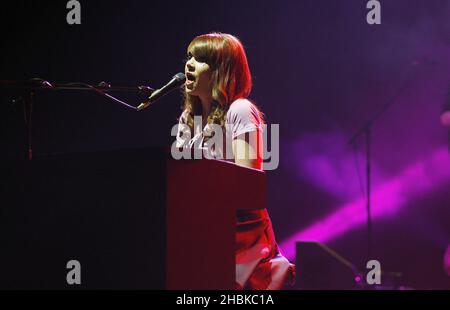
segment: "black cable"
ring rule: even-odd
[[[135,107],[126,103],[123,101],[108,94],[107,94],[93,86],[89,84],[81,82],[70,82],[72,83],[68,83],[65,85],[72,86],[82,86],[87,87],[93,90],[97,93],[114,101],[130,109],[137,111],[137,107]]]

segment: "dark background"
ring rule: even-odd
[[[425,172],[405,185],[400,209],[385,216],[374,215],[374,234],[373,257],[381,261],[383,270],[403,272],[402,285],[415,288],[450,288],[450,278],[442,271],[443,254],[450,241],[449,161],[441,158],[447,147],[447,131],[438,124],[450,80],[450,0],[410,0],[382,1],[382,24],[374,26],[366,23],[366,1],[357,0],[338,1],[312,0],[290,1],[206,1],[184,2],[150,1],[81,1],[81,25],[67,25],[66,20],[66,1],[17,1],[0,4],[1,57],[0,62],[0,80],[25,80],[38,77],[54,82],[83,82],[96,84],[101,81],[124,86],[147,85],[157,88],[183,69],[186,47],[194,36],[212,31],[232,33],[240,38],[245,45],[254,79],[252,97],[266,114],[267,123],[280,124],[280,165],[276,171],[268,171],[269,189],[269,209],[279,241],[292,260],[293,244],[285,241],[336,211],[343,205],[364,196],[364,139],[358,139],[355,149],[347,143],[355,132],[389,102],[394,103],[377,121],[372,129],[373,187],[375,191],[388,181],[401,177],[408,168],[423,163]],[[181,94],[172,93],[150,108],[138,113],[124,108],[93,93],[66,91],[38,92],[33,112],[33,149],[35,154],[59,153],[168,145],[173,141],[170,131],[181,111]],[[23,107],[10,101],[21,93],[3,87],[0,91],[1,151],[3,160],[26,157],[26,142]],[[339,232],[327,228],[327,236],[307,235],[310,239],[326,242],[361,268],[365,266],[367,242],[364,221],[358,221]],[[141,101],[137,95],[116,94],[136,106]],[[427,176],[427,186],[414,186]],[[339,223],[352,222],[343,216]],[[394,201],[386,194],[384,201]],[[365,210],[354,211],[364,215]]]

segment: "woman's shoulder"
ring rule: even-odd
[[[230,111],[238,112],[242,110],[244,110],[253,109],[257,107],[248,99],[244,98],[240,98],[231,103],[229,110]]]
[[[254,103],[247,99],[238,99],[231,104],[229,110],[227,114],[226,125],[230,126],[233,133],[233,139],[241,134],[253,131],[260,129],[263,124],[263,121],[261,113]]]
[[[248,99],[244,98],[241,98],[236,100],[231,104],[227,113],[227,118],[240,117],[238,118],[253,116],[253,117],[258,116],[259,118],[260,113],[259,109],[257,107],[253,102]]]

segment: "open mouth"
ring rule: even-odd
[[[188,72],[186,74],[186,78],[187,82],[186,80],[187,83],[191,82],[191,83],[195,81],[195,77],[192,73]]]

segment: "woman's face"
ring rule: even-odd
[[[186,93],[193,96],[197,96],[201,98],[208,98],[211,96],[212,88],[213,84],[211,79],[212,75],[212,71],[210,67],[207,63],[199,61],[189,52],[188,55],[188,60],[185,66],[185,73],[186,77],[185,88]]]

